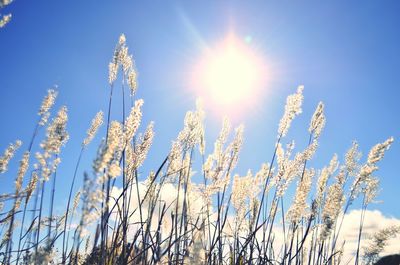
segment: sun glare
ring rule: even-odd
[[[214,48],[206,51],[196,68],[193,82],[196,89],[196,93],[207,101],[212,103],[214,108],[227,113],[231,113],[240,106],[244,107],[250,104],[254,104],[263,88],[265,77],[265,68],[261,59],[251,47],[245,41],[241,41],[234,37],[230,36]]]

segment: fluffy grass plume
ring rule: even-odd
[[[23,145],[19,140],[9,145],[0,157],[0,172],[4,177],[16,179],[8,194],[1,195],[1,238],[0,248],[2,264],[278,264],[369,264],[376,261],[393,234],[399,232],[399,226],[390,226],[374,234],[368,244],[364,237],[364,224],[368,206],[375,201],[379,191],[378,165],[393,142],[392,137],[372,147],[365,161],[361,159],[358,142],[354,142],[344,156],[334,154],[330,162],[321,169],[310,167],[308,162],[315,156],[326,120],[323,102],[319,103],[310,120],[308,132],[308,145],[302,150],[296,150],[294,142],[285,143],[287,134],[294,119],[302,113],[304,86],[299,86],[294,94],[288,96],[278,128],[272,158],[261,165],[259,170],[249,170],[245,176],[234,174],[245,135],[243,125],[232,129],[228,119],[223,120],[220,134],[213,144],[212,152],[207,155],[204,124],[205,114],[199,101],[194,111],[188,111],[183,122],[183,127],[172,144],[169,152],[153,171],[143,172],[142,165],[146,163],[147,155],[157,131],[154,123],[142,125],[142,107],[145,101],[135,98],[137,88],[137,75],[133,58],[129,52],[125,36],[121,35],[109,63],[109,88],[108,109],[97,113],[89,126],[74,168],[65,176],[57,173],[69,135],[67,128],[68,113],[64,105],[56,112],[52,109],[56,103],[57,91],[50,88],[42,103],[29,145]],[[361,208],[356,243],[352,256],[345,256],[347,245],[340,233],[351,208]],[[63,211],[55,211],[56,183],[61,178],[67,178],[70,182],[68,199]],[[112,120],[113,90],[122,88],[122,114],[119,120]],[[93,167],[85,169],[82,186],[77,190],[78,170],[83,159],[93,161]],[[95,137],[103,138],[95,157],[88,157],[85,151]],[[12,158],[22,156],[16,176],[7,170]],[[286,198],[289,186],[295,189],[294,198]],[[125,102],[132,102],[132,109],[126,113]],[[3,17],[0,27],[7,23],[7,17]],[[199,168],[195,167],[198,158],[202,164]],[[105,132],[103,136],[100,129],[103,124]],[[283,205],[288,199],[291,205]],[[0,7],[9,3],[3,1]]]

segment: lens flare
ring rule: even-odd
[[[192,85],[195,89],[196,94],[201,97],[212,106],[215,110],[229,114],[236,114],[236,110],[241,110],[255,103],[259,97],[264,87],[266,79],[265,74],[266,68],[260,57],[245,40],[242,41],[231,35],[214,48],[206,50],[202,56],[199,63],[195,68]]]

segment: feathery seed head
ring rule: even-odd
[[[91,125],[89,129],[87,131],[87,136],[84,140],[83,142],[83,146],[87,146],[93,139],[97,132],[99,128],[103,123],[103,112],[101,111],[99,111],[94,118],[91,123]]]
[[[115,81],[117,78],[118,70],[119,66],[118,64],[114,62],[110,62],[109,65],[109,84],[112,85]]]
[[[303,178],[299,183],[297,187],[296,192],[293,203],[289,209],[287,214],[288,218],[292,223],[296,224],[306,215],[308,207],[307,204],[307,198],[311,188],[312,180],[313,176],[315,175],[315,171],[313,169],[309,170],[307,170],[309,169],[305,170]]]
[[[125,44],[126,40],[125,34],[121,34],[119,38],[119,45],[121,45],[121,46]]]
[[[119,156],[120,158],[123,142],[123,137],[122,124],[117,121],[112,121],[110,126],[106,143],[104,142],[100,145],[97,156],[96,160],[94,162],[94,169],[96,173],[99,173],[110,165],[112,161],[119,161]],[[113,171],[113,173],[117,173],[117,171]],[[115,165],[113,169],[116,170]]]
[[[246,210],[250,204],[257,195],[259,191],[257,191],[258,183],[256,183],[255,179],[252,174],[250,170],[249,170],[246,176],[242,177],[235,175],[233,179],[232,192],[232,203],[237,213],[236,218],[239,224],[246,214]]]
[[[332,158],[328,167],[324,167],[321,172],[317,182],[317,190],[316,201],[321,207],[323,196],[325,192],[328,180],[337,169],[338,165],[338,159],[336,153]]]
[[[290,127],[290,125],[294,118],[302,112],[301,106],[303,101],[303,92],[304,86],[299,86],[296,94],[289,95],[287,98],[285,108],[284,114],[279,123],[278,136],[284,137],[287,133]]]
[[[379,162],[384,156],[385,151],[389,149],[390,145],[394,142],[393,137],[391,137],[382,143],[379,143],[372,147],[369,153],[366,164],[362,165],[360,171],[357,175],[352,185],[351,190],[351,200],[353,200],[361,193],[359,192],[364,192],[366,197],[365,202],[367,204],[373,201],[377,195],[379,191],[379,180],[372,176],[373,173],[378,170],[377,162]]]
[[[343,187],[340,183],[333,183],[328,189],[325,203],[323,209],[322,215],[323,227],[320,236],[320,240],[325,240],[330,234],[341,210],[344,202]]]
[[[3,156],[0,157],[0,173],[3,173],[7,171],[9,162],[13,157],[14,156],[16,151],[19,149],[22,144],[23,143],[19,140],[18,140],[13,144],[9,144],[9,145],[4,152]]]
[[[12,3],[14,1],[12,0],[1,0],[0,3],[0,8],[2,8]]]
[[[137,74],[135,69],[133,67],[127,74],[127,81],[130,88],[131,94],[132,95],[134,95],[136,93],[137,87]]]
[[[310,124],[309,131],[311,133],[317,138],[319,137],[322,130],[324,126],[326,121],[324,113],[324,104],[321,102],[320,102],[317,107],[317,108],[314,113]]]
[[[138,129],[141,122],[142,115],[141,108],[144,102],[142,99],[138,99],[140,100],[136,100],[134,104],[129,115],[126,119],[124,126],[124,134],[126,142],[128,142],[132,140],[136,133],[137,129]]]
[[[113,84],[117,78],[119,67],[122,66],[123,73],[126,80],[130,88],[131,96],[135,94],[137,87],[137,74],[134,66],[134,62],[132,57],[129,53],[128,47],[126,45],[126,39],[124,34],[121,34],[118,44],[115,48],[113,58],[109,66],[109,84],[113,86]]]
[[[314,155],[317,149],[318,145],[318,141],[314,138],[314,139],[308,147],[303,151],[302,155],[304,160],[311,160],[311,159]]]
[[[367,163],[372,164],[374,164],[380,161],[384,156],[385,151],[389,149],[391,144],[393,143],[394,139],[395,138],[391,137],[382,143],[380,143],[374,146],[370,151],[368,157]]]
[[[56,116],[53,120],[51,124],[47,127],[46,138],[40,145],[43,150],[49,155],[53,154],[57,155],[61,152],[61,147],[68,141],[69,135],[66,129],[67,122],[68,118],[67,113],[67,109],[64,105],[59,111]]]
[[[179,133],[178,137],[178,141],[180,141],[184,151],[188,151],[194,147],[202,141],[204,131],[203,126],[204,116],[204,112],[200,103],[200,101],[197,101],[196,111],[188,111],[185,116],[184,122],[184,126],[183,130]]]
[[[241,125],[235,129],[235,137],[231,145],[231,152],[232,150],[231,159],[232,159],[231,164],[231,168],[234,168],[236,165],[239,157],[239,153],[243,143],[244,125]]]
[[[48,93],[43,100],[40,108],[38,114],[41,118],[39,122],[39,125],[44,126],[47,122],[48,119],[50,115],[50,112],[49,112],[51,108],[54,104],[58,93],[57,91],[53,89],[50,89],[46,92]]]
[[[29,164],[30,152],[28,151],[26,151],[23,156],[22,160],[20,161],[20,165],[18,171],[17,177],[15,182],[16,192],[19,193],[22,187],[23,180],[24,174],[25,176],[27,169],[28,171]]]
[[[72,213],[76,211],[75,210],[77,209],[80,199],[81,193],[81,191],[78,191],[75,195],[73,202]]]
[[[365,206],[373,202],[375,202],[375,198],[376,198],[380,190],[379,185],[379,179],[375,177],[369,176],[365,181],[365,185],[364,189],[365,197],[364,204]]]
[[[146,129],[146,130],[143,136],[139,137],[139,142],[140,143],[135,146],[135,150],[132,159],[131,157],[133,164],[134,168],[136,169],[142,165],[152,144],[154,136],[154,124],[155,123],[151,122]]]
[[[175,178],[174,177],[177,172],[181,169],[182,153],[182,149],[180,141],[173,141],[172,145],[168,158],[169,163],[167,171],[168,181],[170,182],[174,182]]]
[[[40,116],[49,111],[52,106],[54,105],[56,97],[57,97],[58,93],[58,92],[53,89],[50,89],[47,91],[48,93],[45,97],[42,102],[42,104],[39,110],[38,115],[40,115]]]
[[[359,152],[358,147],[358,143],[355,141],[354,141],[351,147],[347,152],[345,156],[345,167],[347,172],[349,176],[354,176],[358,167],[359,167],[358,162],[360,160],[361,156],[361,152]]]
[[[117,162],[116,162],[114,163],[113,163],[109,166],[108,171],[108,175],[112,177],[113,178],[115,178],[121,174],[121,168]]]
[[[26,202],[28,202],[31,197],[31,196],[36,188],[39,177],[36,171],[34,171],[33,170],[31,179],[26,190]]]
[[[1,17],[0,16],[0,28],[2,28],[11,21],[12,16],[11,12],[10,14],[4,15]],[[1,13],[0,15],[1,16]]]

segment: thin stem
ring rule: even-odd
[[[70,188],[68,200],[66,209],[66,213],[64,222],[64,226],[63,231],[64,231],[63,235],[62,250],[62,264],[65,264],[66,260],[66,249],[65,244],[67,223],[69,215],[70,202],[71,202],[72,195],[73,189],[75,182],[77,174],[77,173],[80,163],[84,149],[84,146],[82,146],[79,155],[75,168],[73,177],[72,182]],[[68,230],[68,234],[69,236],[69,232]]]

